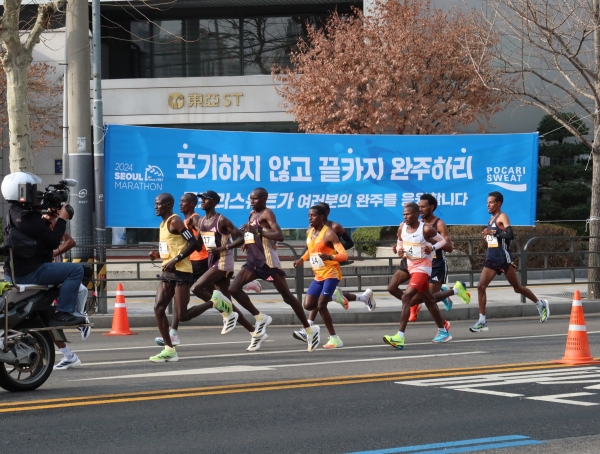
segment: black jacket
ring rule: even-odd
[[[38,250],[34,257],[30,259],[25,259],[14,257],[15,277],[25,276],[33,272],[45,263],[52,261],[53,251],[59,246],[66,229],[66,222],[63,218],[58,218],[53,230],[50,226],[49,222],[44,219],[38,211],[25,210],[23,207],[17,204],[11,204],[7,214],[4,219],[4,228],[8,227],[9,223],[9,214],[12,220],[12,225],[19,230],[37,240],[38,244]],[[11,275],[10,269],[9,258],[7,257],[4,269],[5,274]]]

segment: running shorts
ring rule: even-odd
[[[176,271],[170,272],[163,271],[162,274],[157,276],[161,282],[165,282],[172,286],[177,286],[189,283],[189,284],[193,283],[193,274],[191,273],[183,272],[175,270]]]
[[[191,261],[193,270],[193,280],[196,281],[208,270],[208,258],[205,259],[196,261]]]
[[[257,267],[253,266],[250,262],[246,262],[242,267],[242,269],[246,269],[254,274],[260,279],[267,281],[273,281],[277,275],[281,275],[285,277],[286,273],[282,270],[278,268],[272,268],[265,264],[261,267]]]
[[[313,280],[308,289],[307,294],[315,297],[319,297],[321,295],[328,297],[332,297],[335,290],[339,284],[340,280],[333,278],[329,278],[322,281]]]
[[[407,263],[407,259],[405,258],[403,258],[400,263],[399,268],[399,269],[397,270],[406,272],[406,274],[409,274],[408,269]]]
[[[429,280],[430,283],[438,283],[445,284],[447,281],[447,272],[448,274],[447,262],[444,260],[433,260],[432,273]]]
[[[512,266],[516,269],[515,265],[511,263],[500,263],[489,260],[485,260],[483,263],[483,267],[491,269],[496,272],[497,275],[505,274],[510,266]]]
[[[416,288],[419,293],[425,291],[428,287],[429,275],[425,273],[417,272],[410,275],[410,281],[408,285]]]

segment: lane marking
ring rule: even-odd
[[[577,393],[572,393],[552,395],[545,396],[527,397],[526,399],[532,400],[545,401],[549,402],[567,404],[583,406],[591,406],[600,405],[600,404],[596,403],[588,402],[584,402],[566,399],[564,398],[571,397],[579,397],[584,396],[597,395],[596,393],[581,392]]]
[[[283,381],[234,384],[223,386],[208,386],[196,388],[145,391],[125,393],[100,395],[93,395],[74,397],[0,403],[0,413],[4,413],[84,406],[148,401],[178,398],[209,396],[255,392],[309,388],[313,387],[334,386],[370,383],[399,380],[414,380],[435,377],[444,377],[489,372],[491,373],[528,370],[565,368],[576,368],[576,367],[545,362],[534,362],[460,368],[382,373],[376,374],[288,380]]]
[[[485,354],[489,352],[477,351],[472,352],[466,352],[443,354],[415,355],[411,356],[358,359],[354,360],[344,360],[320,362],[286,364],[263,366],[253,368],[249,366],[231,366],[212,368],[205,368],[175,371],[152,373],[147,373],[127,375],[67,380],[70,381],[81,381],[108,380],[130,378],[159,377],[164,376],[191,375],[209,373],[221,373],[216,369],[222,369],[222,373],[229,372],[225,369],[238,367],[247,369],[239,371],[273,371],[281,368],[313,366],[350,363],[410,359],[426,358],[444,356],[457,356],[479,354]],[[216,372],[202,372],[208,370]],[[234,369],[233,372],[238,372]]]
[[[452,388],[458,391],[469,392],[474,393],[487,394],[505,397],[521,397],[525,396],[523,394],[519,394],[503,392],[487,390],[468,388]]]
[[[206,359],[235,357],[252,355],[253,356],[285,354],[291,353],[302,354],[307,353],[305,348],[301,350],[287,350],[248,352],[238,353],[179,357],[180,360]],[[523,336],[503,338],[492,338],[472,339],[452,341],[452,343],[464,343],[490,341],[513,340],[550,337],[566,337],[568,334],[551,334],[547,335],[543,335]],[[137,360],[131,360],[109,361],[82,363],[81,367],[87,367],[105,365],[142,363],[147,363],[148,359],[141,359]],[[390,348],[389,345],[383,344],[344,347],[340,350],[376,348]],[[411,343],[409,346],[421,346],[425,345],[432,346],[431,342]],[[314,352],[329,353],[324,349],[318,349]],[[588,334],[596,334],[600,332],[599,330],[594,332],[588,332]]]
[[[152,348],[157,349],[161,347],[157,345],[149,346],[139,346],[123,347],[109,348],[78,350],[73,349],[73,352],[77,353],[88,352],[97,352],[110,351],[125,350],[148,349]],[[176,346],[176,348],[194,346],[209,346],[213,345],[236,344],[248,344],[248,341],[230,341],[226,342],[219,342],[201,343],[183,344]],[[55,354],[61,354],[60,350],[55,350]],[[273,342],[273,340],[267,340],[263,343],[268,343]]]
[[[431,444],[400,447],[369,451],[352,452],[347,454],[388,454],[412,452],[443,453],[453,453],[474,451],[484,449],[494,449],[498,447],[502,447],[517,446],[525,444],[542,444],[546,442],[530,439],[529,437],[520,435],[505,436],[485,438],[473,439]],[[457,448],[460,450],[450,449],[446,448]],[[518,443],[517,445],[512,443]]]

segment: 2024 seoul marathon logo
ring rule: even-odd
[[[115,189],[131,190],[154,191],[162,191],[163,187],[164,173],[160,167],[153,165],[148,165],[144,170],[143,174],[134,170],[134,165],[130,163],[115,163]]]
[[[498,186],[508,191],[521,192],[527,192],[527,183],[525,183],[526,167],[524,166],[496,166],[494,167],[486,167],[486,178],[487,184]]]

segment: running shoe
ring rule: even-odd
[[[251,343],[249,347],[248,346],[247,351],[255,351],[259,350],[262,343],[264,341],[268,338],[268,334],[264,333],[265,334],[261,337],[252,337]]]
[[[84,341],[88,339],[91,333],[91,326],[82,326],[78,327],[79,332],[80,330],[82,340],[84,340]],[[90,323],[89,319],[85,313],[84,315],[85,319],[85,323],[88,324]]]
[[[246,285],[246,290],[248,291],[252,291],[258,294],[260,294],[262,291],[262,287],[261,283],[257,280],[254,280],[252,281]]]
[[[232,312],[228,317],[224,317],[223,320],[223,328],[221,332],[221,334],[226,334],[232,331],[236,326],[239,315],[237,312]]]
[[[549,302],[546,300],[540,300],[542,306],[540,309],[538,306],[538,311],[540,315],[540,323],[544,323],[548,318],[550,315]]]
[[[305,329],[303,328],[302,330],[296,331],[293,332],[293,336],[294,338],[304,342],[307,343],[307,335]]]
[[[171,342],[173,346],[176,346],[181,344],[180,339],[178,335],[170,335]],[[165,346],[165,343],[162,337],[156,337],[155,339],[155,343],[159,346]]]
[[[453,288],[458,291],[457,295],[465,304],[469,304],[471,299],[469,294],[466,290],[466,285],[465,283],[460,281],[456,281],[456,283]]]
[[[254,337],[259,338],[263,336],[266,332],[266,328],[271,324],[273,320],[271,316],[266,315],[265,314],[262,321],[256,321],[255,324],[255,329],[253,333],[251,335]]]
[[[409,322],[416,322],[418,317],[418,314],[421,308],[421,304],[418,304],[410,307],[410,311]]]
[[[57,364],[53,367],[53,370],[65,370],[71,367],[77,367],[81,365],[81,361],[80,360],[76,354],[72,354],[74,355],[69,359],[65,357]]]
[[[325,349],[333,349],[343,347],[343,343],[341,339],[338,337],[334,338],[330,336],[327,343],[322,347]]]
[[[468,329],[472,332],[489,331],[489,329],[487,323],[488,322],[479,322],[479,321]]]
[[[397,349],[403,349],[404,347],[404,338],[400,336],[396,333],[396,334],[392,336],[386,335],[383,336],[383,341],[393,347]]]
[[[307,337],[308,351],[311,352],[315,350],[316,350],[319,345],[320,341],[320,327],[317,325],[313,325],[312,328],[312,333],[310,334],[307,333]]]
[[[366,289],[364,293],[360,296],[367,299],[363,302],[367,307],[369,311],[374,311],[376,308],[376,302],[373,296],[373,291],[370,289]]]
[[[446,310],[446,311],[450,311],[452,308],[453,304],[452,300],[448,297],[446,299],[445,297],[442,301]],[[447,291],[447,287],[443,285],[441,287],[442,292],[443,291]]]
[[[345,298],[342,292],[339,288],[335,288],[337,289],[333,292],[334,301],[339,304],[346,310],[348,310],[349,306],[349,302],[348,302],[347,298]]]
[[[233,312],[233,308],[231,303],[227,301],[224,300],[216,295],[213,295],[210,301],[214,302],[213,303],[213,308],[217,309],[218,311],[227,315],[228,316]]]
[[[150,361],[155,362],[174,362],[178,361],[178,356],[176,350],[169,351],[165,348],[157,355],[150,357]]]
[[[438,330],[438,334],[432,339],[432,343],[443,343],[452,340],[452,336],[449,332],[445,332],[441,330]]]

